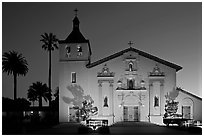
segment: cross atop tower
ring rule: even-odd
[[[75,12],[75,16],[77,16],[78,9],[77,8],[73,11]]]
[[[131,45],[135,44],[131,41],[130,40],[128,44],[131,48]]]

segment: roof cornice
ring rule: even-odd
[[[92,63],[86,65],[88,66],[85,67],[90,68],[91,68],[98,65],[110,60],[118,57],[122,55],[127,52],[132,51],[138,53],[138,54],[147,58],[155,61],[170,67],[176,69],[176,71],[178,71],[182,69],[182,67],[173,63],[167,61],[157,57],[150,54],[134,48],[131,47],[126,49],[111,55],[107,57],[101,59]]]

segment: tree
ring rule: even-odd
[[[24,98],[18,98],[15,100],[13,100],[8,98],[2,97],[2,110],[5,111],[11,111],[18,110],[16,111],[25,110],[27,108],[29,108],[30,104],[31,103]]]
[[[59,108],[59,88],[58,86],[55,90],[54,94],[53,92],[54,99],[52,101],[51,106],[53,109],[54,110],[58,110]]]
[[[55,93],[53,94],[55,99],[53,100],[58,100],[59,102],[59,88],[58,86],[55,90]]]
[[[36,92],[28,92],[27,96],[28,100],[32,102],[33,104],[34,107],[34,103],[37,99],[37,97]]]
[[[87,120],[88,119],[92,116],[96,115],[98,112],[98,108],[97,107],[93,107],[93,103],[95,102],[88,100],[87,100],[83,101],[82,105],[83,103],[81,110],[80,108],[82,118],[84,119],[82,120]]]
[[[10,52],[6,52],[3,54],[2,65],[3,72],[6,72],[9,76],[11,73],[14,77],[14,100],[18,99],[17,98],[17,76],[21,75],[25,76],[28,71],[28,64],[25,58],[25,57],[21,56],[23,55],[18,53],[19,52],[13,51],[8,51]]]
[[[72,92],[73,98],[67,97],[62,97],[62,100],[66,103],[73,106],[71,107],[75,110],[76,110],[75,116],[77,116],[79,122],[79,118],[83,118],[81,119],[86,120],[92,116],[96,115],[98,111],[97,107],[93,107],[93,105],[94,101],[90,95],[85,95],[84,92],[83,88],[79,85],[76,84],[72,85],[67,86],[68,91]]]
[[[14,105],[17,110],[25,110],[27,107],[28,109],[31,104],[27,99],[23,98],[16,98],[18,99],[14,100],[15,105]]]
[[[174,117],[178,109],[178,103],[180,102],[175,101],[175,100],[179,93],[177,89],[174,88],[169,94],[168,92],[166,96],[165,94],[166,101],[165,108],[165,112],[164,117]]]
[[[36,81],[38,82],[34,83],[29,87],[27,96],[29,100],[31,100],[35,99],[39,101],[39,107],[42,107],[42,97],[47,103],[47,100],[52,100],[50,99],[51,97],[51,93],[50,95],[49,89],[46,84],[43,84],[42,82]]]
[[[58,49],[57,43],[58,41],[56,37],[56,35],[54,35],[51,33],[49,33],[49,36],[47,33],[43,33],[45,34],[40,36],[43,38],[39,41],[42,41],[43,43],[42,48],[47,51],[49,52],[49,67],[48,82],[49,91],[51,94],[51,51],[55,50],[53,49]],[[49,100],[49,105],[50,107],[51,100]]]

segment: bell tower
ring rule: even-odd
[[[75,14],[74,18],[72,22],[73,23],[71,32],[67,37],[67,38],[63,40],[59,40],[59,121],[62,122],[69,122],[71,119],[71,115],[72,107],[71,103],[66,100],[66,98],[71,96],[73,95],[67,87],[81,87],[83,91],[88,91],[89,90],[87,86],[88,84],[87,77],[89,76],[88,74],[88,70],[86,66],[86,65],[90,63],[91,55],[91,49],[89,40],[84,37],[80,31],[80,25],[79,27],[80,22],[77,15],[77,9],[75,9]],[[77,89],[73,89],[76,90],[77,93]]]
[[[73,20],[73,27],[72,31],[65,40],[61,40],[59,41],[60,47],[59,45],[60,62],[69,61],[86,61],[86,64],[90,63],[91,49],[89,40],[85,39],[85,38],[80,31],[80,30],[79,26],[80,22],[77,16],[78,9],[75,9],[75,16]]]

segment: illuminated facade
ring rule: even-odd
[[[182,67],[164,60],[157,57],[131,47],[118,52],[95,62],[91,62],[91,56],[92,54],[90,42],[81,34],[79,27],[79,21],[76,15],[73,21],[73,30],[65,40],[59,41],[59,62],[60,67],[59,74],[59,88],[60,92],[59,107],[59,122],[70,122],[74,116],[73,106],[80,106],[83,100],[94,100],[94,105],[99,109],[98,114],[93,118],[104,119],[108,119],[109,124],[110,124],[120,121],[144,121],[161,124],[165,111],[165,95],[174,91],[176,86],[176,73],[183,68]],[[190,117],[197,120],[202,120],[201,108],[201,98],[184,91],[180,90],[176,99],[179,103],[178,113],[184,115],[182,116]]]

